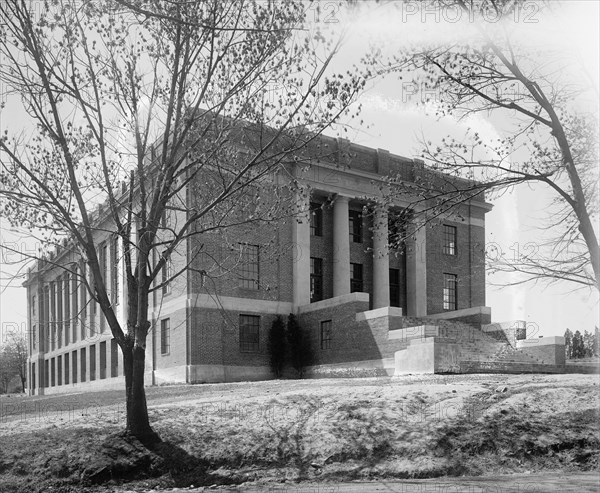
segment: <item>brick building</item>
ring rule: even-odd
[[[389,232],[398,226],[393,217],[412,203],[409,198],[395,200],[392,208],[376,206],[386,175],[398,172],[409,183],[424,165],[420,162],[354,144],[341,139],[323,138],[323,143],[350,156],[341,163],[340,152],[313,163],[308,171],[293,170],[298,180],[311,188],[310,198],[301,194],[294,197],[298,211],[295,218],[260,226],[232,228],[226,246],[219,235],[192,236],[172,257],[169,267],[175,273],[187,265],[192,267],[151,297],[150,308],[153,327],[147,341],[147,384],[215,382],[270,378],[267,349],[267,332],[275,317],[296,314],[303,330],[308,334],[314,353],[314,365],[309,369],[312,374],[356,374],[357,369],[370,374],[394,374],[396,352],[407,348],[406,337],[393,336],[406,327],[435,320],[460,322],[479,329],[490,322],[490,309],[485,307],[485,283],[484,258],[485,214],[492,207],[480,198],[463,204],[456,214],[413,232],[401,249],[388,247]],[[31,269],[26,282],[30,328],[29,389],[32,394],[124,386],[122,355],[98,307],[74,278],[86,267],[67,244],[49,260]],[[123,320],[125,307],[119,242],[101,226],[106,211],[100,208],[96,215],[100,261],[112,301]],[[55,264],[69,265],[71,272],[56,268]],[[170,221],[180,220],[175,212]],[[409,229],[415,225],[403,223]]]

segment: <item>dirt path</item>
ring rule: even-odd
[[[578,474],[529,474],[507,475],[489,477],[445,478],[417,480],[329,483],[304,483],[299,485],[289,484],[247,484],[230,487],[177,488],[165,490],[171,493],[192,493],[210,491],[233,493],[377,493],[549,493],[556,492],[567,493],[571,492],[592,493],[600,492],[600,475],[596,473],[580,473]],[[135,490],[117,490],[121,493],[133,493]],[[154,489],[143,492],[148,493],[162,491]]]

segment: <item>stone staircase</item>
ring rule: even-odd
[[[421,318],[404,317],[401,331],[390,332],[390,338],[401,339],[407,346],[396,353],[396,358],[411,358],[415,359],[415,355],[427,351],[425,345],[438,345],[437,350],[431,350],[434,368],[433,373],[562,373],[564,369],[546,363],[539,358],[522,350],[513,348],[506,339],[502,340],[497,334],[489,335],[474,326],[461,322]]]

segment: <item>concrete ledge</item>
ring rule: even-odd
[[[476,315],[486,315],[491,316],[491,307],[483,306],[477,306],[479,307],[474,307],[463,309],[446,312],[435,314],[427,315],[427,318],[436,319],[446,319],[448,320],[458,318],[466,317]]]
[[[272,372],[268,366],[248,366],[226,365],[191,365],[187,367],[188,383],[216,383],[229,382],[246,381],[269,380],[273,378]]]
[[[388,336],[388,340],[400,340],[423,339],[428,337],[437,336],[439,335],[439,327],[434,325],[423,325],[419,326],[415,326],[401,329],[393,330],[389,331]]]
[[[532,347],[537,347],[551,345],[565,345],[565,338],[561,336],[550,336],[546,337],[542,337],[537,339],[530,339],[520,340],[516,341],[516,348],[520,349]]]
[[[187,368],[184,364],[179,366],[171,367],[160,369],[154,370],[154,376],[153,381],[155,385],[168,384],[183,383],[187,383]]]
[[[185,303],[181,306],[181,302],[172,304],[164,304],[161,313],[168,313],[169,310],[174,310],[177,308],[183,308],[187,306],[192,309],[197,308],[224,309],[231,311],[238,311],[256,313],[269,313],[274,314],[287,315],[293,311],[293,306],[291,302],[287,302],[246,298],[219,296],[211,296],[208,294],[191,294],[189,298],[185,299]]]
[[[36,387],[36,395],[43,395],[64,394],[93,391],[110,390],[116,390],[125,389],[125,380],[124,376],[103,379],[98,379],[93,381],[79,382],[74,384],[46,387],[42,389],[44,391],[38,393],[38,389]],[[146,387],[151,385],[151,380],[145,378],[145,385]]]
[[[402,309],[398,307],[383,307],[377,309],[356,313],[356,321],[362,321],[384,317],[402,317]]]
[[[358,292],[351,293],[305,305],[298,307],[298,314],[303,314],[323,309],[335,307],[344,304],[358,302],[369,303],[370,298],[368,293]]]

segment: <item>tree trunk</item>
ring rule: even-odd
[[[144,443],[151,443],[159,440],[158,436],[151,428],[149,422],[145,392],[144,384],[145,352],[143,348],[136,346],[126,348],[123,352],[124,360],[124,367],[126,390],[126,431],[137,438]]]

